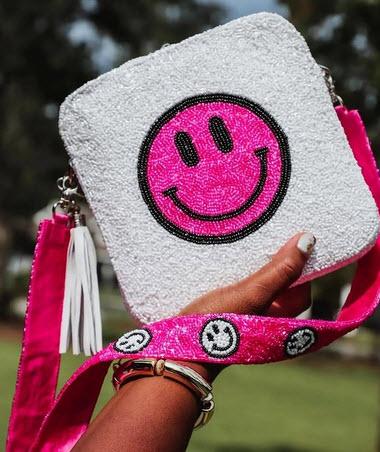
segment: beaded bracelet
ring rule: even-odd
[[[194,429],[206,425],[213,415],[215,405],[213,399],[212,386],[200,375],[194,370],[190,368],[171,361],[162,359],[144,358],[115,363],[113,367],[114,371],[112,382],[115,389],[117,391],[130,380],[147,376],[161,376],[178,382],[189,389],[200,399],[201,411],[194,425]]]

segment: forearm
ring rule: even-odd
[[[90,450],[94,452],[99,451],[115,452],[136,451],[140,452],[149,451],[184,451],[190,439],[194,424],[200,412],[199,399],[189,389],[177,382],[164,377],[145,377],[126,383],[90,425],[87,431],[73,450],[77,452]],[[207,379],[211,380],[211,372],[202,365],[193,363],[182,363],[191,367]]]

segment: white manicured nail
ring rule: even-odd
[[[298,249],[303,253],[308,256],[312,253],[314,246],[316,242],[316,239],[313,234],[307,232],[307,233],[302,234],[302,235],[299,239],[297,245]]]

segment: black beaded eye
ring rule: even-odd
[[[185,164],[190,167],[195,166],[199,163],[199,157],[194,144],[190,135],[186,132],[176,132],[175,139],[175,144],[182,159]]]
[[[211,135],[212,135],[216,145],[221,152],[226,153],[231,152],[233,148],[233,144],[231,136],[222,118],[217,116],[215,116],[210,118],[209,123],[209,128]]]

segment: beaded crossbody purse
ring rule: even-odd
[[[125,64],[78,89],[65,100],[60,113],[60,131],[73,167],[102,232],[126,303],[134,316],[143,322],[150,322],[173,315],[195,298],[213,288],[238,280],[262,266],[287,239],[300,230],[312,231],[319,240],[299,282],[314,278],[344,265],[360,256],[372,246],[378,233],[378,215],[375,203],[366,184],[335,112],[321,69],[314,60],[302,36],[285,19],[273,14],[261,13],[237,20]]]
[[[79,280],[72,280],[72,270],[64,272],[66,258],[81,271],[81,262],[93,264],[93,249],[70,193],[78,188],[63,184],[60,204],[67,213],[41,222],[32,270],[22,354],[8,434],[8,450],[54,451],[71,449],[86,429],[111,361],[124,358],[163,358],[229,364],[257,364],[282,360],[317,350],[357,327],[369,317],[380,301],[380,243],[378,239],[379,175],[359,112],[345,108],[333,91],[330,77],[314,61],[303,38],[287,21],[276,15],[263,13],[239,19],[127,63],[80,88],[66,99],[60,112],[60,130],[73,167],[102,232],[128,308],[143,326],[128,332],[84,363],[74,374],[56,398],[55,388],[59,365],[59,343],[65,350],[70,329],[83,328],[84,347],[76,338],[72,346],[92,352],[99,350],[98,307],[93,301],[96,285],[91,272],[81,275],[82,301],[92,320],[82,325],[71,299]],[[319,239],[298,284],[358,260],[358,267],[348,299],[335,321],[276,318],[228,313],[172,317],[191,300],[210,289],[233,282],[261,267],[282,243],[298,231],[312,231]],[[80,247],[79,257],[70,252]],[[213,331],[213,344],[208,340]]]

